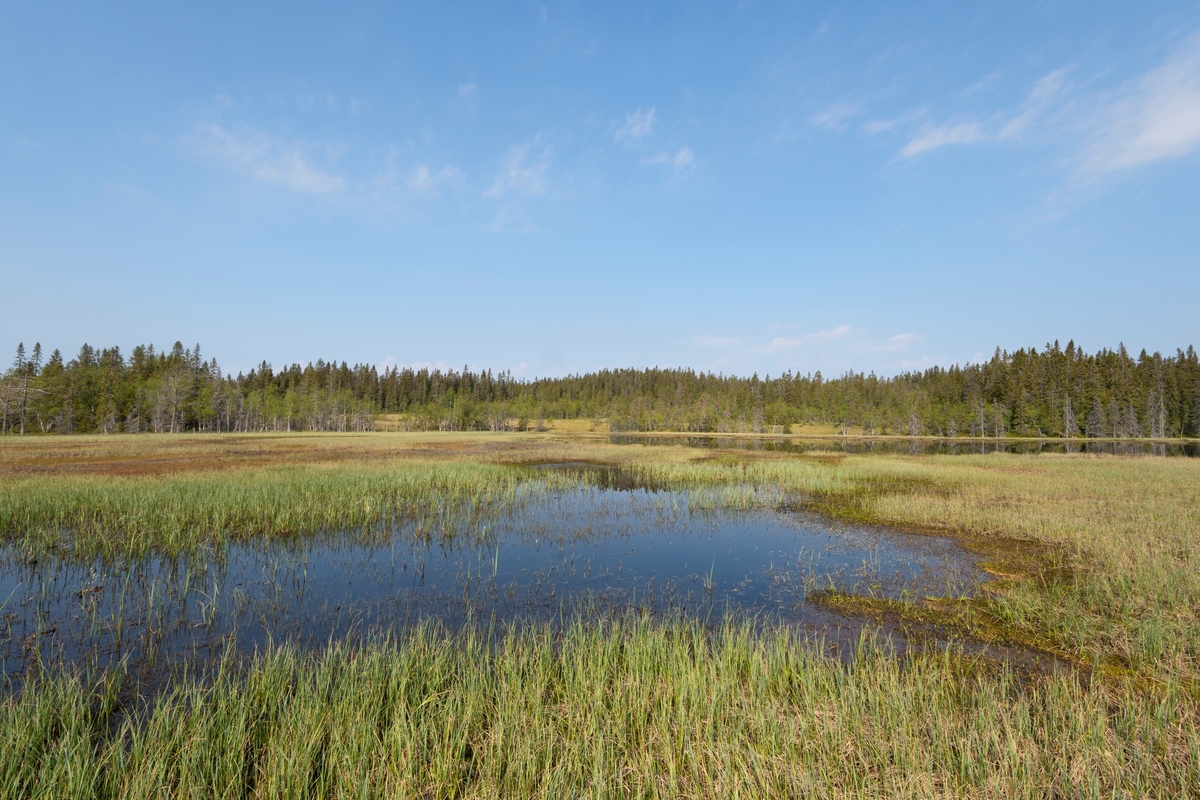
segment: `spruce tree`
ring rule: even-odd
[[[1192,400],[1192,405],[1190,417],[1190,434],[1194,437],[1200,438],[1200,381],[1197,381],[1195,387]]]

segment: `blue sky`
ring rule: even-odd
[[[1200,7],[1193,2],[1130,3],[344,4],[0,4],[0,346],[39,341],[72,354],[81,345],[200,343],[229,370],[330,358],[361,362],[489,367],[531,377],[619,366],[686,366],[738,374],[862,370],[889,374],[1072,337],[1089,350],[1118,344],[1169,352],[1200,340]]]

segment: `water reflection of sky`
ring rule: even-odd
[[[454,536],[415,539],[411,527],[371,532],[331,532],[295,540],[256,540],[188,560],[153,559],[122,565],[55,563],[47,557],[32,565],[10,549],[0,570],[4,669],[19,675],[37,656],[48,662],[95,663],[169,661],[184,655],[204,659],[233,642],[244,651],[282,640],[317,645],[349,635],[386,632],[432,616],[452,627],[466,620],[553,619],[578,613],[622,613],[633,607],[651,614],[692,616],[716,622],[728,613],[761,615],[821,630],[839,622],[804,598],[815,590],[834,589],[892,597],[969,593],[981,577],[968,554],[951,541],[831,522],[796,511],[727,512],[693,508],[687,493],[591,487],[555,494],[480,522]]]

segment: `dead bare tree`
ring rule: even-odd
[[[1151,389],[1148,402],[1147,418],[1150,428],[1150,437],[1155,438],[1166,438],[1166,418],[1165,395],[1161,365],[1156,374],[1156,383]]]
[[[1064,402],[1063,423],[1063,437],[1070,438],[1077,436],[1079,431],[1075,415],[1072,408],[1071,403],[1070,396],[1067,395]]]
[[[907,423],[908,436],[915,436],[913,437],[920,435],[922,427],[914,406],[910,411],[909,417]]]
[[[1090,438],[1102,438],[1106,435],[1107,422],[1103,406],[1099,398],[1094,398],[1086,419],[1086,436]]]

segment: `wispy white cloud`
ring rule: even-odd
[[[406,185],[408,189],[419,194],[437,194],[444,185],[461,182],[464,174],[454,166],[445,166],[438,170],[431,170],[426,164],[417,164],[406,180]]]
[[[870,120],[864,123],[860,126],[863,131],[872,134],[884,133],[893,129],[902,121],[898,118],[878,120]]]
[[[699,346],[708,347],[728,347],[741,345],[746,343],[746,340],[740,337],[719,336],[710,335],[706,336],[697,336],[692,339],[692,343]]]
[[[475,82],[466,82],[458,85],[455,95],[455,100],[458,106],[471,112],[474,111],[478,103],[481,93],[480,87]]]
[[[776,352],[782,350],[790,350],[799,347],[802,343],[802,338],[792,337],[776,337],[768,343],[751,348],[752,352]]]
[[[748,348],[750,353],[780,354],[790,358],[837,354],[844,356],[852,354],[859,356],[875,354],[898,353],[908,350],[922,339],[919,334],[908,332],[880,338],[863,329],[856,328],[849,324],[842,324],[833,328],[795,335],[776,336],[767,341]]]
[[[937,359],[929,356],[923,356],[913,359],[900,359],[895,365],[903,370],[909,370],[918,371],[927,369],[940,363]]]
[[[1062,95],[1065,85],[1066,70],[1060,69],[1051,72],[1041,78],[1034,86],[1018,114],[1007,121],[994,138],[1001,140],[1019,138],[1032,123],[1036,121],[1054,101]]]
[[[337,98],[334,94],[327,92],[319,92],[313,91],[296,96],[295,101],[297,107],[302,111],[311,112],[323,108],[332,109],[336,109],[338,104]]]
[[[320,169],[313,164],[300,146],[262,132],[247,129],[231,132],[216,123],[199,126],[185,139],[201,157],[220,162],[247,175],[260,182],[282,186],[293,191],[314,194],[326,194],[342,190],[346,184],[343,178]]]
[[[497,234],[530,234],[539,232],[539,228],[523,209],[511,203],[506,203],[498,209],[486,228],[488,233]]]
[[[1200,148],[1200,33],[1191,37],[1185,47],[1160,66],[1123,86],[1100,111],[1102,130],[1088,148],[1082,171],[1095,175],[1114,172],[1158,161],[1187,155]]]
[[[1055,70],[1040,78],[1016,111],[995,114],[988,118],[959,120],[922,126],[902,147],[898,156],[908,159],[948,146],[1021,141],[1033,132],[1055,123],[1086,132],[1078,161],[1078,175],[1086,180],[1168,159],[1183,157],[1200,150],[1200,31],[1161,64],[1106,95],[1089,97],[1072,96],[1065,69]],[[880,133],[900,126],[898,120],[871,121],[860,126],[869,133]],[[977,90],[982,83],[964,90],[966,96]]]
[[[862,106],[858,103],[836,103],[810,119],[812,124],[830,131],[844,131],[848,125],[848,121],[862,111]]]
[[[640,108],[625,115],[625,123],[613,133],[615,141],[634,140],[649,135],[653,132],[655,123],[656,111],[654,106],[645,111]]]
[[[976,83],[963,89],[961,93],[961,97],[968,97],[981,90],[990,83],[1002,77],[1002,72],[992,72]]]
[[[911,158],[922,153],[933,151],[947,145],[960,144],[967,144],[987,140],[982,127],[979,123],[972,122],[955,125],[927,126],[915,137],[908,142],[901,150],[901,156],[905,158]]]
[[[925,106],[911,110],[893,118],[869,120],[859,126],[860,130],[873,135],[884,133],[908,124],[927,115],[929,109]]]
[[[684,147],[674,152],[664,152],[641,160],[642,165],[671,166],[677,171],[681,171],[691,166],[695,160],[694,151],[689,147]]]
[[[901,157],[910,158],[951,145],[961,145],[1012,140],[1020,138],[1026,131],[1062,93],[1065,86],[1065,69],[1050,72],[1037,81],[1025,100],[1015,112],[997,115],[987,124],[977,121],[953,122],[939,125],[927,124],[903,146],[900,152]],[[894,124],[877,123],[877,127],[868,132],[876,133],[890,129]]]
[[[881,348],[882,350],[891,351],[899,351],[905,349],[920,340],[919,334],[909,332],[895,335],[888,338]]]
[[[384,160],[383,167],[367,181],[353,186],[347,193],[348,198],[366,210],[412,221],[427,220],[427,213],[443,193],[459,193],[466,187],[466,177],[460,169],[453,165],[432,166],[423,161],[409,162],[396,147],[392,147]]]
[[[750,351],[768,353],[799,349],[805,347],[824,345],[850,336],[852,329],[849,324],[842,324],[832,329],[819,331],[792,337],[775,337],[766,343],[752,347]]]
[[[526,195],[542,195],[548,190],[548,174],[552,152],[539,135],[531,141],[511,147],[502,161],[502,165],[491,186],[483,193],[484,197],[495,198],[509,194]]]

